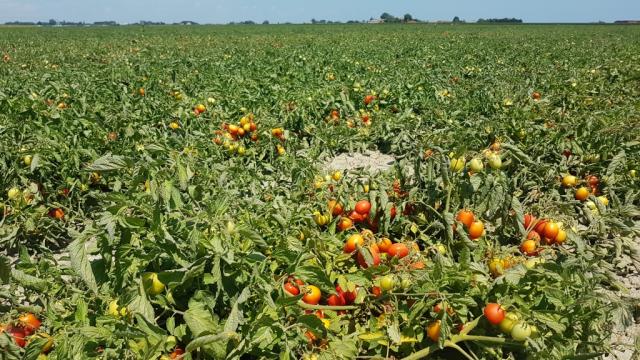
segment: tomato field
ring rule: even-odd
[[[308,26],[274,25],[266,26],[198,26],[74,28],[0,27],[0,359],[456,359],[590,359],[610,354],[614,327],[634,324],[639,300],[619,280],[637,275],[640,262],[640,178],[640,28],[631,26],[361,25]],[[358,166],[330,168],[331,158],[369,152],[396,159],[381,172]]]

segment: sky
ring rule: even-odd
[[[367,20],[372,17],[377,18],[384,12],[400,17],[407,13],[420,20],[450,20],[455,16],[468,21],[475,21],[479,18],[496,18],[511,17],[520,18],[527,22],[576,22],[611,21],[629,19],[640,19],[640,0],[437,0],[260,0],[109,0],[0,0],[0,23],[17,20],[22,21],[48,21],[49,19],[92,22],[106,20],[114,20],[120,23],[132,23],[142,20],[172,22],[188,20],[204,23],[224,23],[251,20],[258,22],[267,20],[272,23],[285,22],[309,22],[312,18],[343,21],[352,20]]]

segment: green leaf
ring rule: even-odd
[[[213,335],[206,335],[195,339],[188,344],[186,348],[186,352],[191,352],[203,347],[216,343],[221,342],[225,342],[231,339],[239,339],[240,336],[234,332],[226,332],[226,331],[219,334]]]
[[[184,319],[191,332],[196,336],[198,336],[203,333],[209,333],[216,332],[218,328],[218,324],[214,321],[210,312],[206,309],[204,304],[196,301],[190,301],[189,308],[184,315]]]
[[[320,287],[323,291],[328,291],[334,288],[332,282],[323,269],[316,265],[304,265],[296,268],[296,275],[306,283],[310,284],[314,284]]]
[[[44,292],[48,289],[49,283],[48,281],[39,278],[25,273],[14,268],[11,272],[12,277],[16,282],[25,287],[33,289],[39,291]]]
[[[91,171],[107,171],[118,170],[124,168],[128,166],[127,162],[123,156],[114,155],[110,154],[107,154],[97,159],[91,164],[87,166],[86,170]]]
[[[224,331],[228,333],[235,332],[238,327],[243,321],[243,313],[239,306],[243,303],[249,298],[250,294],[249,288],[244,288],[233,305],[224,327]]]
[[[88,253],[86,249],[86,237],[82,234],[69,244],[68,248],[71,265],[74,270],[80,277],[91,291],[93,291],[96,295],[98,292],[98,288],[95,276],[88,258]]]

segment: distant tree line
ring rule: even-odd
[[[482,19],[478,19],[477,23],[523,23],[522,19],[513,18],[489,19],[484,19],[480,18]]]

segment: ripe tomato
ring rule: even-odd
[[[204,104],[199,104],[196,106],[196,110],[200,113],[202,113],[206,111],[206,108]]]
[[[588,188],[586,187],[581,187],[575,191],[575,199],[581,201],[583,201],[587,199],[590,194],[590,192]]]
[[[333,294],[327,298],[327,305],[332,306],[344,306],[346,303],[346,301],[342,295],[338,294],[339,295]]]
[[[533,100],[539,100],[541,98],[541,94],[539,92],[535,91],[531,94]]]
[[[524,322],[521,321],[516,323],[513,327],[511,331],[511,336],[513,340],[518,341],[524,341],[531,336],[532,331],[530,326]]]
[[[578,182],[576,177],[572,175],[567,175],[563,177],[562,182],[563,187],[567,188],[576,186]]]
[[[356,290],[352,291],[343,291],[339,285],[336,285],[336,290],[339,295],[343,296],[344,299],[346,304],[352,304],[355,300],[357,296],[357,292]]]
[[[438,314],[443,311],[443,308],[447,312],[449,316],[453,316],[455,313],[455,312],[451,306],[449,306],[446,302],[442,302],[435,305],[433,311]]]
[[[58,220],[62,220],[64,217],[64,211],[60,208],[54,208],[49,211],[48,215],[53,218]]]
[[[287,293],[293,296],[299,295],[300,292],[298,287],[295,285],[289,282],[286,282],[283,287],[286,293]]]
[[[375,244],[371,246],[368,248],[373,259],[373,264],[372,262],[371,266],[378,266],[380,263],[380,257],[378,249],[376,245]],[[361,251],[358,251],[357,256],[357,261],[360,266],[365,269],[369,267]]]
[[[367,200],[361,200],[356,203],[355,208],[355,212],[359,214],[364,216],[368,216],[371,208],[371,203]]]
[[[386,238],[382,238],[377,244],[378,247],[381,253],[387,253],[392,244],[393,244],[390,239]]]
[[[32,313],[26,313],[20,316],[19,316],[18,320],[22,328],[24,329],[27,336],[33,333],[39,329],[41,325],[41,321]]]
[[[396,283],[395,279],[393,275],[385,275],[380,281],[380,289],[386,292],[393,290],[395,287]]]
[[[397,213],[396,207],[397,206],[393,205],[392,206],[390,209],[390,219],[392,220],[396,217]]]
[[[10,326],[7,330],[7,333],[11,335],[13,338],[17,346],[21,347],[25,347],[26,343],[26,338],[27,336],[25,331],[23,328]]]
[[[407,245],[403,243],[396,243],[391,245],[390,245],[387,251],[388,255],[392,257],[394,257],[403,258],[409,254],[409,249]]]
[[[464,224],[466,226],[465,227],[469,228],[475,220],[475,217],[472,211],[468,210],[461,210],[457,213],[456,220]]]
[[[534,242],[539,243],[541,239],[541,237],[539,233],[534,230],[531,230],[527,235],[526,239],[529,240],[533,240]]]
[[[587,178],[587,183],[592,187],[597,187],[599,184],[599,179],[597,176],[593,175],[589,175]]]
[[[521,244],[520,248],[521,252],[529,256],[532,256],[537,254],[537,246],[536,241],[532,240],[526,240]]]
[[[488,303],[484,309],[484,314],[487,319],[490,323],[494,325],[498,325],[505,317],[506,312],[499,304],[495,303]]]
[[[427,331],[427,336],[434,342],[438,342],[440,336],[441,324],[441,320],[436,320],[428,325],[427,328],[426,333]]]
[[[348,217],[355,223],[361,223],[365,221],[366,220],[366,216],[360,214],[354,210],[352,211],[351,211]]]
[[[543,235],[544,235],[544,230],[548,222],[549,221],[545,219],[541,219],[536,223],[535,228],[535,230],[538,234]]]
[[[343,207],[340,203],[335,200],[330,200],[328,203],[328,208],[332,215],[334,216],[338,216],[342,214],[343,212]]]
[[[373,95],[366,95],[364,99],[365,106],[366,105],[368,105],[375,100],[375,96]]]
[[[532,224],[536,222],[536,219],[533,215],[529,214],[525,214],[524,217],[524,227],[525,229],[529,229],[531,225]]]
[[[356,234],[352,234],[347,240],[345,244],[343,249],[345,253],[350,253],[354,252],[357,248],[359,246],[363,246],[364,244],[364,237],[357,233]]]
[[[346,217],[341,217],[338,222],[337,225],[338,230],[340,231],[344,231],[353,227],[353,222],[350,218]]]
[[[170,355],[170,359],[177,359],[182,355],[185,353],[184,350],[178,347],[176,347],[172,353]]]
[[[375,298],[376,296],[376,298],[381,296],[382,292],[381,288],[377,286],[373,286],[375,287],[372,287],[372,293]]]
[[[313,285],[308,285],[305,290],[305,294],[302,299],[303,301],[304,302],[308,304],[317,305],[320,301],[321,296],[321,292],[319,288]]]
[[[549,240],[555,240],[559,231],[559,228],[557,223],[553,222],[548,222],[550,223],[547,223],[544,229],[544,237]]]
[[[483,222],[479,221],[475,221],[470,225],[468,230],[470,239],[474,240],[482,236],[482,235],[484,231],[484,226]]]

